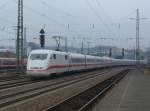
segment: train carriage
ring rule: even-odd
[[[84,70],[86,67],[86,56],[81,54],[77,54],[71,53],[69,55],[69,64],[68,62],[69,66],[69,71],[73,71]]]
[[[50,76],[52,74],[66,72],[69,70],[69,64],[68,66],[69,58],[68,54],[63,52],[51,51],[49,54],[48,66],[47,70],[48,69]]]
[[[16,68],[17,64],[16,65],[17,61],[16,58],[0,58],[0,67],[1,69],[8,68]]]
[[[86,55],[86,68],[89,69],[96,68],[97,64],[96,61],[96,57],[94,56]]]
[[[52,74],[65,72],[68,71],[68,61],[69,63],[68,55],[67,53],[55,51],[47,50],[34,50],[36,51],[32,51],[28,58],[27,67],[27,73],[32,75],[35,76],[33,75],[41,76],[39,75],[44,76],[48,76]]]
[[[113,59],[108,57],[102,57],[86,55],[81,54],[69,53],[57,51],[48,50],[44,49],[39,49],[31,52],[28,58],[27,67],[27,74],[31,76],[35,76],[40,77],[49,76],[53,74],[60,74],[65,72],[78,71],[89,69],[92,69],[104,67],[118,66],[123,65],[132,65],[136,62],[134,60],[130,61],[130,60]]]

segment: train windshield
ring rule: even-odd
[[[30,57],[31,60],[46,60],[48,55],[49,54],[32,54]]]

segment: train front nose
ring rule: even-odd
[[[28,76],[35,77],[48,77],[49,75],[47,70],[27,70],[27,72],[26,72]]]
[[[37,51],[32,51],[29,56],[28,58],[27,67],[27,75],[31,76],[38,77],[48,76],[49,74],[47,69],[49,61],[47,60],[49,60],[48,57],[49,59],[48,52],[43,50],[39,50]]]
[[[27,75],[35,77],[42,77],[49,76],[49,74],[47,68],[47,64],[45,62],[41,61],[42,62],[38,61],[31,61],[27,64],[29,64],[27,67]]]

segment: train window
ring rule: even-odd
[[[56,59],[56,54],[53,54],[53,59]]]
[[[71,59],[72,63],[84,63],[86,61],[84,59],[80,58],[73,58]]]
[[[104,62],[104,60],[96,60],[99,62]]]
[[[69,59],[68,58],[67,54],[66,56],[65,54],[65,60]]]
[[[47,59],[48,54],[32,54],[30,57],[31,60],[43,60]]]
[[[53,56],[51,54],[50,59],[53,59]]]
[[[91,62],[90,63],[94,62],[94,59],[87,59],[87,62]]]

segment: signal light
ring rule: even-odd
[[[40,42],[41,48],[44,48],[45,44],[45,33],[44,29],[41,29],[40,34]]]

